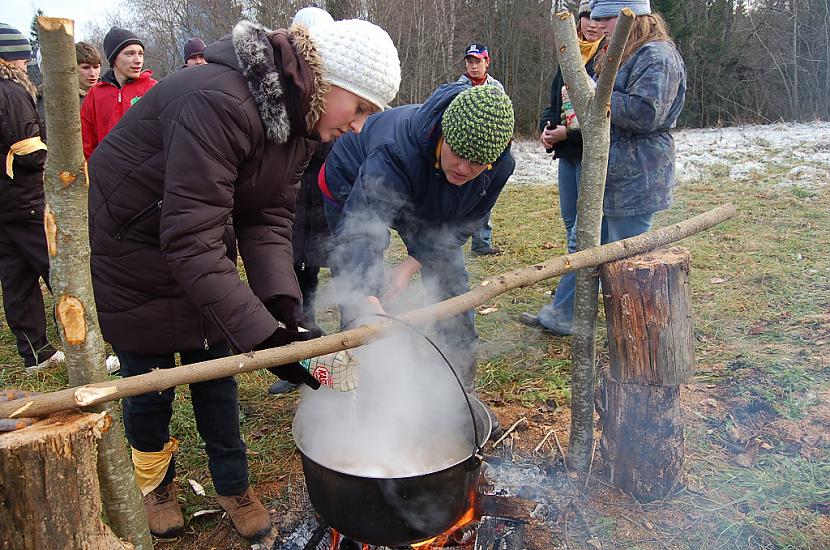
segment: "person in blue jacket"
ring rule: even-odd
[[[466,292],[469,284],[461,247],[486,217],[516,166],[509,147],[514,127],[514,115],[511,100],[495,86],[472,87],[461,82],[439,86],[422,105],[405,105],[370,116],[359,134],[349,133],[339,138],[327,159],[319,181],[334,241],[330,261],[341,306],[343,326],[363,315],[383,312],[383,306],[402,293],[413,275],[420,271],[423,284],[433,300],[444,300]],[[447,355],[468,391],[474,390],[477,334],[472,310],[436,324],[436,332]],[[407,249],[408,257],[387,275],[382,255],[390,243],[389,228],[397,230]]]
[[[686,88],[686,72],[684,63],[667,31],[665,22],[659,14],[652,13],[649,0],[592,0],[590,4],[591,15],[607,39],[612,36],[621,8],[629,7],[636,16],[628,41],[625,46],[611,96],[611,140],[603,206],[602,243],[613,242],[641,234],[649,230],[655,213],[670,206],[675,184],[675,146],[670,130],[675,127],[684,104]],[[526,324],[536,324],[548,332],[558,335],[571,335],[574,311],[575,276],[564,276],[557,289],[552,303],[544,306],[537,315],[521,315],[520,320]],[[600,75],[607,53],[602,50],[595,59],[595,75]]]

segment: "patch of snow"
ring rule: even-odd
[[[724,128],[689,129],[673,131],[676,147],[676,170],[680,182],[698,180],[713,172],[736,179],[747,179],[765,174],[771,168],[790,168],[788,176],[777,184],[782,186],[793,185],[812,187],[827,185],[830,180],[830,122],[817,121],[810,123],[780,123],[768,125],[749,125]],[[558,162],[551,162],[552,155],[546,153],[538,140],[517,140],[513,146],[513,153],[516,158],[516,169],[509,182],[517,184],[553,185],[556,181]]]

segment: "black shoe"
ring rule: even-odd
[[[518,321],[523,324],[532,327],[540,327],[540,322],[538,316],[525,312],[518,315]]]
[[[573,328],[572,323],[568,324],[557,322],[552,325],[543,325],[539,322],[539,328],[541,328],[543,332],[557,336],[573,336]]]
[[[300,385],[284,380],[278,380],[272,384],[269,388],[268,393],[274,395],[280,395],[289,393],[297,389]]]
[[[498,255],[502,253],[502,251],[500,248],[493,246],[489,246],[485,248],[479,248],[471,250],[472,254],[477,256],[492,255]]]

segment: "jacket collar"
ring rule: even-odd
[[[37,100],[37,92],[36,88],[30,80],[25,69],[21,69],[13,65],[2,60],[0,60],[0,79],[9,80],[18,84],[24,88],[32,98],[35,103]]]
[[[290,98],[283,86],[298,86],[288,75],[281,75],[276,65],[285,66],[285,56],[292,53],[280,50],[276,52],[275,41],[278,48],[282,42],[273,40],[271,31],[257,24],[242,20],[234,27],[231,37],[239,68],[246,79],[264,126],[268,138],[279,143],[286,143],[292,136],[292,117],[287,108]],[[322,63],[306,31],[298,26],[287,31],[287,42],[292,46],[293,55],[298,56],[307,67],[311,75],[311,82],[301,88],[303,93],[298,105],[291,105],[295,109],[301,109],[305,124],[304,133],[310,132],[323,112],[324,108],[323,97],[328,88],[322,77]],[[275,60],[275,55],[280,55],[280,59]]]
[[[119,89],[122,88],[114,74],[114,69],[109,69],[101,76],[99,82],[95,85],[104,84],[112,85]],[[125,82],[124,86],[132,83],[150,78],[152,75],[152,71],[146,70],[147,71],[142,71],[137,79],[129,79]]]

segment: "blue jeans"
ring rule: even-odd
[[[576,252],[576,231],[577,201],[581,176],[581,161],[562,158],[563,159],[559,159],[558,172],[558,184],[560,203],[560,212],[565,227],[568,252]]]
[[[539,321],[542,326],[556,332],[571,332],[574,313],[574,305],[576,273],[570,272],[561,277],[551,303],[543,307],[537,315]],[[610,243],[647,232],[651,227],[654,212],[640,215],[626,216],[603,216],[601,234],[601,240],[602,244]],[[577,229],[574,225],[574,234]]]
[[[483,219],[480,228],[472,234],[471,239],[472,239],[471,248],[472,251],[482,251],[492,247],[492,235],[491,212],[489,210]]]

